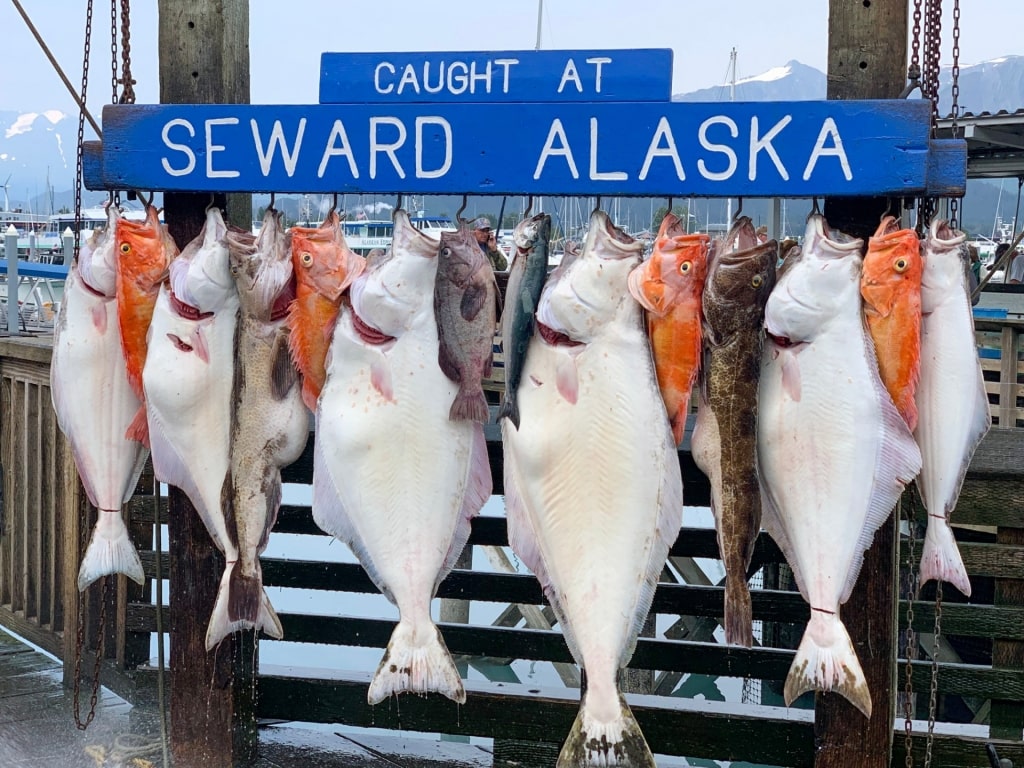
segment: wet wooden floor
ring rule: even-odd
[[[27,645],[0,629],[0,768],[160,768],[162,764],[158,713],[132,706],[108,690],[101,688],[93,723],[84,732],[77,729],[73,719],[73,693],[63,687],[61,663]],[[489,748],[468,744],[436,741],[414,736],[339,733],[277,724],[261,727],[258,768],[490,768],[494,762]],[[82,691],[82,706],[88,708],[89,689]],[[200,766],[175,766],[175,768],[204,768]]]

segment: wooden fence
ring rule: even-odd
[[[753,591],[754,619],[762,621],[761,646],[748,650],[714,642],[723,600],[722,586],[711,582],[693,559],[719,557],[713,530],[684,527],[679,534],[651,609],[657,620],[639,642],[627,678],[632,706],[655,753],[786,766],[814,766],[816,745],[811,696],[789,711],[780,705],[779,693],[808,613],[807,604],[787,584],[779,550],[765,534],[759,538],[751,572],[761,572],[765,587]],[[517,659],[554,664],[564,687],[539,687],[491,673],[493,680],[467,681],[467,705],[460,707],[439,697],[405,696],[374,708],[365,704],[369,671],[262,667],[258,676],[258,713],[261,718],[342,724],[494,738],[495,762],[550,765],[577,711],[579,675],[532,575],[457,568],[440,587],[441,599],[496,603],[500,616],[494,624],[441,623],[446,643],[460,662],[494,671]],[[956,514],[957,534],[975,594],[968,604],[949,586],[942,605],[935,766],[986,766],[985,743],[995,739],[1000,756],[1024,766],[1024,430],[994,429],[982,444],[969,471]],[[55,427],[48,389],[49,347],[41,340],[0,340],[0,379],[2,398],[0,449],[5,489],[0,542],[0,622],[73,664],[80,604],[74,584],[82,533],[76,513],[83,503],[66,443]],[[103,682],[133,701],[151,696],[154,673],[149,664],[149,642],[157,620],[150,589],[127,584],[122,576],[107,597]],[[384,648],[394,622],[375,618],[282,613],[286,641],[334,645],[341,668],[350,647]],[[358,564],[264,558],[266,585],[368,595],[377,592]],[[935,613],[934,586],[912,603],[922,657],[910,665],[916,719],[926,719]],[[155,576],[156,556],[153,547],[154,500],[139,492],[127,509],[149,579]],[[737,678],[761,683],[754,703],[696,700],[686,694],[713,678]],[[503,517],[480,517],[474,522],[470,545],[499,560],[507,541]],[[680,453],[687,506],[708,505],[708,485],[684,446]],[[93,587],[82,607],[86,671],[99,638],[100,588]],[[305,506],[284,506],[273,534],[321,535]],[[312,445],[285,474],[286,483],[310,483]],[[501,448],[495,427],[487,428],[496,495],[501,493]],[[989,724],[989,738],[961,735],[959,723]],[[918,763],[923,759],[925,738],[919,721],[911,743]],[[902,722],[895,730],[892,764],[903,764]],[[908,601],[900,600],[900,623],[906,624]],[[904,560],[911,554],[907,538],[901,543]],[[914,507],[919,526],[925,521],[921,510]]]

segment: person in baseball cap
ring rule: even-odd
[[[482,216],[473,220],[470,225],[479,246],[490,261],[493,269],[497,271],[503,271],[507,269],[508,265],[507,259],[497,246],[495,233],[489,220]]]

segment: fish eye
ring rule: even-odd
[[[450,248],[446,247],[441,250],[440,256],[446,257],[446,258],[450,256],[452,252]]]
[[[759,274],[755,274],[752,278],[751,283],[754,288],[759,288],[763,283],[763,277]]]
[[[909,265],[907,260],[904,258],[898,258],[894,263],[894,268],[898,273],[902,273],[906,271]]]
[[[313,262],[313,258],[310,252],[302,252],[300,255],[300,259],[301,263],[305,266],[311,266]]]
[[[123,243],[120,248],[121,252],[126,254],[130,252],[131,248],[130,244],[126,243]]]
[[[684,261],[679,267],[679,272],[684,275],[690,272],[692,267],[692,261]]]

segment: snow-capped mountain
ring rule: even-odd
[[[825,99],[826,75],[820,71],[792,59],[783,66],[773,68],[758,75],[737,79],[735,86],[735,101],[784,101]],[[730,101],[730,85],[717,86],[673,95],[673,101],[695,102]]]
[[[0,111],[0,186],[6,186],[7,198],[12,207],[26,204],[34,195],[44,192],[47,178],[58,189],[73,188],[76,157],[76,117],[57,110],[24,113]],[[4,198],[0,197],[0,205],[4,205]]]

